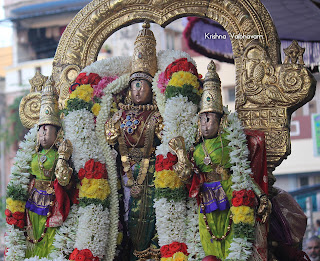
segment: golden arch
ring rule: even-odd
[[[258,40],[246,39],[235,39],[231,41],[235,59],[236,73],[236,108],[245,127],[265,131],[266,137],[268,163],[271,185],[274,181],[272,171],[290,152],[289,122],[292,112],[312,98],[315,88],[315,83],[311,74],[300,64],[291,63],[281,64],[280,59],[280,44],[275,27],[268,12],[259,0],[111,0],[107,1],[99,0],[93,0],[78,13],[68,26],[61,39],[57,49],[53,64],[53,78],[56,83],[56,87],[60,94],[60,101],[62,105],[68,95],[68,89],[81,69],[95,61],[98,53],[105,40],[114,32],[127,25],[145,20],[150,20],[164,27],[175,19],[185,16],[196,16],[210,18],[220,23],[229,34],[262,35]],[[294,94],[291,89],[297,90]]]

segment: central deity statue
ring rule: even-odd
[[[107,142],[116,147],[119,153],[122,166],[120,173],[124,191],[124,220],[127,227],[130,240],[130,260],[135,260],[136,258],[147,257],[153,258],[158,256],[159,252],[157,243],[155,240],[155,224],[156,220],[153,206],[154,196],[154,183],[153,179],[155,168],[155,147],[160,144],[161,118],[160,114],[153,98],[153,94],[151,89],[153,77],[157,70],[156,41],[152,32],[149,28],[151,26],[145,23],[142,29],[137,36],[132,63],[132,69],[127,96],[125,100],[125,104],[119,104],[120,109],[106,124],[105,130]]]

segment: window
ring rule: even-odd
[[[300,177],[300,187],[308,186],[309,184],[309,177]]]
[[[318,113],[317,112],[316,100],[313,100],[309,102],[309,113],[310,115],[314,113]]]
[[[228,101],[230,102],[234,102],[235,100],[235,89],[236,88],[232,87],[227,89],[228,95]]]
[[[300,134],[300,122],[298,121],[293,121],[291,122],[290,131],[290,135],[293,136],[299,136]]]
[[[22,85],[22,72],[20,68],[18,71],[18,85]]]

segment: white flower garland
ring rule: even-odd
[[[20,148],[18,151],[14,160],[14,165],[11,169],[10,180],[8,185],[17,187],[21,186],[23,190],[27,193],[30,180],[30,173],[28,172],[30,169],[30,163],[32,160],[32,156],[35,152],[36,143],[37,137],[37,124],[24,136],[25,140],[20,143]],[[8,251],[6,254],[6,261],[17,261],[24,260],[25,256],[26,244],[26,240],[24,235],[24,231],[14,227],[7,224],[7,231],[5,237],[5,244]]]
[[[108,241],[109,214],[109,209],[103,210],[102,204],[96,205],[92,204],[85,207],[80,207],[78,212],[80,216],[79,220],[79,224],[76,241],[74,247],[80,250],[85,249],[90,249],[93,255],[94,256],[98,256],[101,260],[105,254],[106,248],[106,244]]]
[[[168,144],[171,139],[175,137],[181,136],[184,138],[187,150],[189,150],[194,143],[196,138],[198,117],[197,110],[198,110],[197,106],[188,100],[188,98],[181,95],[167,99],[165,110],[163,117],[164,129],[163,128],[162,144],[156,148],[156,155],[162,154],[162,155],[166,156],[168,152],[173,153]]]
[[[234,166],[230,167],[233,172],[232,177],[232,189],[236,190],[240,190],[244,189],[248,190],[252,189],[252,184],[250,163],[248,159],[249,152],[248,150],[246,136],[244,133],[243,128],[239,119],[236,112],[228,114],[228,126],[225,130],[229,133],[226,138],[230,141],[229,145],[231,149],[230,154],[230,163]],[[253,243],[248,241],[246,238],[237,238],[233,237],[229,250],[230,252],[226,259],[227,260],[239,260],[244,261],[249,259],[252,253],[252,249]]]
[[[6,259],[8,261],[17,261],[24,260],[25,256],[26,244],[26,240],[23,231],[14,227],[14,225],[10,225],[6,224],[7,229],[4,239],[5,237],[5,244],[7,248]]]
[[[78,222],[79,216],[78,212],[79,206],[75,203],[71,208],[68,216],[64,223],[62,225],[56,232],[53,243],[54,249],[49,255],[50,260],[56,260],[64,256],[68,256],[71,254],[75,247],[74,247],[76,239],[76,230],[78,226]]]
[[[185,218],[187,214],[186,205],[184,201],[177,202],[173,200],[169,200],[169,202],[166,198],[156,199],[154,204],[156,215],[156,224],[157,230],[159,237],[159,245],[162,246],[167,245],[173,242],[181,242],[179,243],[185,242],[185,235],[184,231],[186,230]]]
[[[161,71],[158,71],[155,75],[153,79],[152,86],[152,90],[154,94],[156,102],[157,105],[160,113],[162,117],[163,117],[165,109],[165,96],[164,94],[160,92],[160,90],[157,85],[158,85],[159,76],[161,73]]]
[[[110,111],[113,100],[111,95],[119,92],[127,87],[129,79],[129,74],[125,74],[114,81],[108,85],[105,89],[105,96],[102,97],[101,108],[100,112],[97,118],[96,131],[99,142],[102,144],[103,155],[104,155],[107,166],[108,174],[108,179],[110,187],[111,192],[109,197],[110,199],[110,213],[109,240],[107,245],[106,256],[105,260],[113,260],[115,255],[116,249],[116,245],[118,233],[119,207],[117,187],[118,181],[116,163],[111,147],[105,142],[104,126],[110,115]]]
[[[196,66],[196,64],[193,58],[188,54],[182,51],[178,50],[162,50],[157,53],[157,57],[158,69],[162,71],[164,71],[167,67],[170,64],[176,60],[181,58],[185,58],[195,66]]]
[[[82,72],[86,72],[87,74],[91,73],[95,73],[99,75],[100,77],[113,76],[117,75],[118,76],[130,73],[131,67],[131,60],[132,60],[130,56],[124,56],[120,57],[114,57],[97,61],[86,67],[82,70]]]
[[[93,159],[102,163],[105,163],[101,148],[98,143],[94,127],[94,115],[90,112],[85,109],[70,111],[69,114],[64,118],[65,130],[65,138],[70,140],[73,146],[72,160],[76,171],[79,172],[80,169],[84,167],[85,163],[90,159]]]
[[[195,198],[189,198],[187,201],[187,211],[186,226],[187,226],[186,233],[186,243],[188,247],[188,254],[189,252],[188,260],[190,261],[191,260],[200,261],[206,256],[201,244],[199,227],[198,206]]]

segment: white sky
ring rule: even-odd
[[[0,47],[4,47],[11,46],[12,44],[12,24],[8,21],[4,21],[6,22],[0,22]],[[4,1],[2,0],[0,0],[0,21],[4,19],[4,12],[3,7]]]

